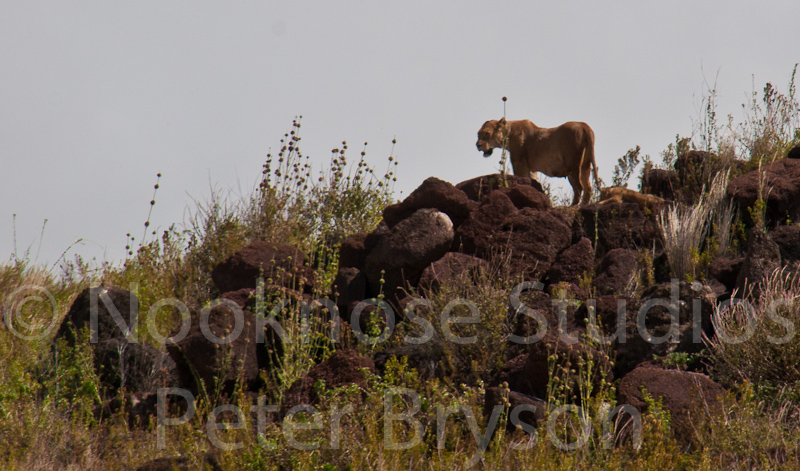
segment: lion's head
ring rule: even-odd
[[[483,152],[484,157],[490,157],[495,147],[502,147],[505,138],[504,133],[507,126],[507,122],[504,117],[499,120],[491,120],[485,122],[478,132],[478,139],[476,143],[476,146],[479,151]]]

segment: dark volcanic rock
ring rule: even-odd
[[[528,359],[529,353],[523,353],[507,361],[502,367],[499,373],[491,384],[498,385],[507,384],[510,390],[515,391],[531,391],[532,387],[530,383],[524,375],[525,369]]]
[[[579,284],[582,277],[593,270],[595,258],[593,249],[590,241],[586,238],[581,238],[577,243],[570,246],[559,253],[549,269],[545,277],[550,284],[565,282],[575,284]]]
[[[503,178],[501,174],[492,174],[471,179],[457,184],[456,187],[464,192],[468,198],[474,201],[482,202],[483,198],[495,190],[510,187],[517,185],[526,185],[532,187],[542,193],[543,191],[540,183],[528,177],[522,177],[511,175],[506,176],[506,183],[504,183]]]
[[[508,216],[504,221],[501,227],[501,232],[507,234],[505,247],[510,250],[511,259],[509,263],[512,273],[533,277],[538,277],[547,272],[559,253],[570,245],[572,237],[571,229],[558,217],[551,212],[537,211],[530,208],[526,208]],[[502,250],[504,246],[495,246],[496,250]]]
[[[723,388],[703,374],[674,370],[666,370],[653,367],[638,367],[623,377],[617,391],[617,403],[622,404],[629,404],[642,413],[646,412],[648,407],[643,398],[642,387],[655,400],[662,399],[664,410],[670,413],[671,423],[676,438],[682,446],[692,446],[694,439],[694,429],[708,417],[709,411],[713,412],[719,404],[720,397],[724,392]]]
[[[363,269],[367,257],[371,249],[366,246],[368,234],[355,234],[345,238],[340,244],[339,255],[339,267],[354,267],[359,269]]]
[[[759,228],[752,228],[748,239],[748,249],[737,278],[736,286],[739,290],[739,297],[758,296],[761,291],[759,285],[777,269],[781,267],[780,249],[776,242],[772,239]]]
[[[680,187],[677,172],[671,170],[651,168],[644,174],[642,186],[642,193],[655,195],[667,200],[675,200],[676,194],[676,189]]]
[[[777,227],[769,233],[770,238],[777,244],[780,252],[781,259],[784,263],[800,261],[800,225],[796,224],[784,225]]]
[[[579,363],[593,361],[595,366],[592,372],[591,380],[596,390],[602,381],[611,382],[613,377],[608,356],[580,341],[576,335],[572,337],[575,343],[570,344],[556,333],[552,332],[547,334],[541,341],[532,344],[523,373],[525,379],[520,392],[542,398],[546,397],[551,368],[548,359],[551,355],[555,355],[556,361],[563,366],[569,363],[569,368],[578,371]],[[570,386],[578,393],[577,377],[572,377]]]
[[[401,202],[386,207],[383,212],[383,219],[391,229],[404,219],[410,216],[419,209],[430,208],[436,209],[448,215],[453,223],[454,227],[458,227],[462,222],[468,218],[471,211],[477,209],[477,203],[469,199],[466,194],[449,183],[433,177],[429,177],[405,199]]]
[[[480,208],[472,213],[467,221],[458,228],[454,239],[453,250],[475,255],[481,258],[487,257],[487,249],[493,247],[500,238],[495,233],[506,217],[517,211],[509,197],[499,190],[486,196]]]
[[[448,251],[452,243],[454,235],[452,223],[447,215],[434,209],[420,209],[411,216],[404,219],[393,228],[389,234],[381,239],[367,258],[364,271],[371,290],[378,292],[381,286],[380,280],[385,279],[383,291],[391,302],[403,298],[399,289],[403,289],[408,282],[411,286],[416,286],[424,269],[433,262],[443,257]]]
[[[264,343],[258,343],[256,316],[250,311],[223,302],[206,311],[207,322],[202,312],[193,314],[188,332],[182,339],[177,331],[172,334],[178,342],[167,343],[167,351],[177,366],[177,374],[182,386],[191,391],[195,396],[204,388],[209,394],[213,394],[218,386],[223,395],[231,395],[237,382],[241,377],[245,390],[256,390],[261,385],[259,377],[259,363],[266,363],[266,354],[257,350],[266,348]],[[197,384],[198,379],[202,381],[203,385]],[[222,382],[217,386],[216,381]]]
[[[765,222],[768,227],[774,227],[784,223],[788,219],[792,221],[800,221],[800,160],[794,159],[783,159],[764,166],[759,170],[752,171],[730,181],[728,188],[728,196],[740,207],[740,213],[745,223],[750,227],[755,224],[747,208],[753,207],[760,196],[764,199],[766,206]]]
[[[309,268],[304,266],[305,256],[300,250],[288,245],[275,242],[257,241],[247,246],[218,265],[213,270],[211,275],[215,285],[222,293],[234,291],[244,288],[255,289],[258,277],[263,276],[265,283],[270,284],[266,280],[272,280],[272,285],[276,285],[299,291],[306,289],[313,283],[313,273]]]
[[[551,208],[551,204],[549,198],[541,191],[533,186],[523,185],[514,185],[514,186],[499,189],[503,194],[507,195],[517,209],[531,208],[537,210],[546,210]]]
[[[138,299],[130,292],[113,286],[84,289],[73,302],[54,339],[64,339],[67,345],[72,346],[78,342],[80,332],[84,329],[90,329],[89,342],[92,348],[95,368],[103,385],[110,390],[108,395],[114,395],[119,388],[123,387],[132,392],[145,392],[172,385],[175,366],[166,353],[159,351],[138,339],[128,336],[131,319],[131,306],[138,311]],[[96,333],[92,331],[92,312],[97,313]],[[125,324],[121,328],[114,318],[114,314],[119,315],[119,321]]]
[[[623,293],[633,278],[637,267],[636,252],[629,249],[619,248],[610,250],[601,260],[596,269],[596,275],[591,284],[597,288],[598,293],[609,295]]]
[[[550,211],[538,211],[528,207],[518,211],[513,206],[509,197],[498,190],[487,196],[479,210],[473,213],[457,232],[453,247],[455,250],[489,260],[498,255],[508,255],[511,276],[520,275],[524,277],[538,277],[547,272],[559,253],[570,245],[572,238],[572,231],[559,216]]]
[[[439,260],[433,263],[424,270],[419,281],[419,288],[428,292],[437,290],[442,283],[453,280],[465,273],[476,275],[479,270],[487,268],[488,264],[485,260],[466,254],[454,252],[449,252]]]
[[[789,159],[800,159],[800,145],[796,145],[789,150],[786,157]]]
[[[293,383],[287,392],[282,408],[283,413],[297,405],[314,405],[318,403],[319,399],[315,385],[319,381],[324,382],[325,388],[329,390],[351,384],[356,384],[364,388],[368,387],[362,371],[364,367],[372,373],[376,372],[374,362],[369,358],[360,356],[354,350],[337,350],[326,360],[315,366],[304,376]]]
[[[617,344],[616,374],[622,375],[643,361],[651,360],[654,355],[661,356],[676,352],[698,353],[705,347],[702,338],[703,332],[710,338],[713,334],[711,319],[716,301],[716,296],[712,289],[698,282],[690,283],[681,281],[674,283],[663,283],[646,289],[640,298],[627,307],[626,318],[626,342]],[[642,330],[638,324],[640,311],[642,315]],[[673,315],[677,321],[673,331]]]
[[[508,405],[508,411],[509,415],[506,427],[507,432],[511,432],[516,429],[516,425],[512,421],[516,410],[516,420],[520,423],[529,424],[535,428],[539,422],[545,419],[544,412],[547,404],[542,400],[513,391],[505,391],[501,388],[497,387],[491,387],[486,389],[485,396],[484,410],[487,415],[491,414],[495,406],[499,405],[504,406]]]
[[[633,203],[615,203],[600,205],[596,204],[581,206],[580,211],[583,233],[588,239],[594,242],[596,257],[602,257],[611,250],[617,248],[623,248],[635,250],[646,249],[652,249],[654,245],[661,246],[659,229],[653,220],[646,218],[637,205]]]
[[[735,288],[738,275],[743,263],[744,259],[743,257],[736,258],[718,257],[712,261],[709,267],[709,272],[712,277],[722,283],[729,292]]]
[[[359,269],[352,267],[341,267],[338,271],[333,283],[334,297],[341,316],[346,320],[349,320],[349,314],[348,309],[354,303],[367,299],[367,281],[365,276]]]

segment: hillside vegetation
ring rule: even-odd
[[[366,142],[355,160],[346,142],[332,150],[329,165],[318,174],[302,153],[299,117],[264,164],[260,185],[246,199],[228,200],[215,193],[197,205],[188,224],[156,233],[146,221],[143,236],[129,235],[126,260],[93,268],[79,258],[62,264],[59,276],[18,254],[0,267],[0,469],[15,470],[137,470],[204,469],[243,470],[800,469],[800,341],[795,336],[800,309],[800,115],[793,75],[786,93],[769,84],[752,96],[742,123],[716,117],[716,90],[708,90],[694,136],[676,137],[657,162],[634,147],[618,160],[612,184],[624,186],[637,177],[640,191],[671,201],[665,208],[650,209],[627,203],[562,206],[535,180],[496,173],[453,184],[432,176],[401,202],[393,200],[395,158],[388,157],[385,172],[367,163]]]

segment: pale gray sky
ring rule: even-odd
[[[100,260],[118,261],[124,255],[125,233],[141,234],[157,172],[164,173],[151,224],[162,229],[182,220],[193,198],[207,199],[212,185],[222,190],[247,191],[256,184],[266,152],[277,147],[295,115],[303,115],[302,148],[319,170],[343,139],[348,141],[353,160],[368,140],[367,158],[382,170],[395,136],[399,162],[397,191],[406,195],[431,175],[453,182],[494,171],[497,159],[484,159],[474,146],[478,126],[502,115],[501,96],[509,96],[508,119],[529,119],[544,127],[570,120],[587,121],[596,132],[596,153],[601,175],[608,182],[616,159],[637,144],[654,158],[678,134],[689,135],[706,81],[718,83],[720,113],[740,118],[749,93],[769,80],[785,91],[794,62],[800,61],[799,1],[522,1],[288,2],[271,1],[217,2],[191,0],[83,1],[0,0],[0,160],[3,178],[0,188],[0,259],[5,260],[15,250],[11,215],[16,214],[17,249],[21,254],[30,245],[39,262],[51,264],[79,237],[86,240],[69,252]],[[44,219],[48,220],[42,241],[39,236]]]

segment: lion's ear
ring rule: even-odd
[[[499,120],[499,124],[501,124],[501,125],[506,123],[506,119],[507,118],[503,117]]]

